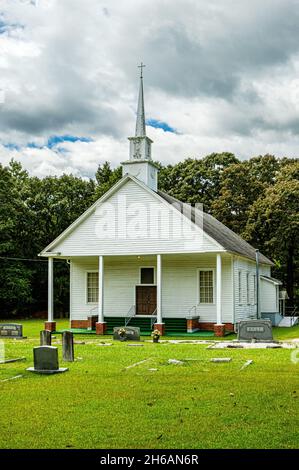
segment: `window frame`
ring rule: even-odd
[[[252,305],[256,305],[257,301],[256,296],[256,274],[254,273],[252,274],[253,284],[253,295],[252,293],[253,298]]]
[[[197,268],[197,305],[200,306],[204,305],[206,306],[210,306],[215,305],[216,301],[215,282],[216,278],[215,273],[215,268]],[[206,271],[212,272],[213,286],[213,301],[211,302],[200,302],[200,272],[208,272]]]
[[[93,270],[88,270],[86,271],[85,280],[85,294],[86,304],[89,305],[97,305],[99,302],[99,284],[98,287],[98,301],[93,302],[88,300],[88,275],[92,273],[96,273],[99,277],[99,270],[95,270],[97,269]]]
[[[251,301],[250,303],[250,273],[248,270],[246,273],[246,301],[247,305],[250,305]]]
[[[155,266],[140,266],[139,269],[139,284],[136,285],[145,286],[155,286],[156,284],[156,271]],[[141,283],[141,270],[144,269],[153,269],[153,283]]]
[[[242,280],[243,282],[242,270],[238,270],[238,305],[243,305],[243,291]]]

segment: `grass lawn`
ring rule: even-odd
[[[62,375],[42,376],[29,373],[24,369],[32,365],[32,348],[39,344],[39,332],[42,328],[43,321],[24,321],[24,334],[29,338],[23,341],[5,340],[6,358],[25,356],[26,362],[0,364],[0,381],[21,374],[22,378],[0,383],[1,410],[0,419],[0,448],[275,448],[299,448],[299,364],[291,363],[289,349],[252,350],[207,350],[206,345],[178,344],[155,344],[145,342],[143,347],[129,347],[127,343],[112,342],[114,346],[102,347],[98,345],[103,340],[108,342],[111,337],[75,336],[75,340],[84,340],[87,344],[75,346],[75,356],[82,359],[68,365],[61,361],[61,345],[58,345],[61,366],[69,366],[69,371]],[[275,338],[299,337],[299,327],[275,330]],[[194,359],[181,366],[166,364],[169,358],[182,359]],[[213,357],[232,357],[232,363],[215,364],[209,361]],[[247,359],[253,359],[254,363],[241,372],[240,368]],[[145,359],[149,360],[128,370],[124,368]],[[58,328],[68,327],[68,322],[60,320]]]

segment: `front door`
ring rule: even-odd
[[[140,286],[136,286],[136,315],[151,315],[155,312],[157,304],[156,286],[147,286],[144,285]]]

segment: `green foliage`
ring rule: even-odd
[[[218,197],[220,186],[223,176],[224,171],[232,165],[238,163],[238,159],[231,153],[220,153],[222,154],[212,153],[201,160],[190,158],[173,166],[170,165],[161,169],[159,177],[159,188],[173,196],[187,203],[193,204],[198,203],[203,203],[205,211],[210,212],[212,202]]]
[[[159,188],[182,201],[193,204],[202,202],[205,211],[209,212],[230,228],[258,247],[276,263],[275,273],[288,287],[289,294],[298,301],[298,201],[299,162],[295,159],[278,159],[272,155],[258,156],[246,161],[240,161],[233,154],[225,152],[211,154],[201,159],[189,158],[177,164],[163,167],[159,162]],[[24,315],[47,309],[47,263],[40,260],[36,255],[63,231],[93,203],[121,178],[121,167],[111,168],[110,163],[106,162],[98,167],[94,180],[88,180],[69,175],[41,179],[31,176],[14,160],[6,167],[0,165],[0,316],[4,317],[12,313]],[[65,261],[56,261],[54,281],[55,311],[61,314],[68,311],[69,283],[69,267]],[[36,261],[15,261],[2,258],[32,258]]]
[[[253,203],[263,194],[266,188],[274,183],[281,164],[279,160],[270,155],[264,155],[231,165],[225,169],[222,175],[218,196],[212,203],[212,214],[223,223],[237,233],[242,235],[246,225],[250,208]]]
[[[110,163],[106,161],[103,165],[99,165],[95,176],[97,184],[95,192],[95,199],[99,198],[109,190],[122,176],[122,170],[121,166],[114,169],[111,169]]]
[[[298,284],[299,250],[299,161],[289,165],[285,165],[278,176],[275,184],[267,188],[265,192],[251,205],[244,235],[248,240],[260,247],[263,252],[276,261],[276,270],[287,286],[289,296],[293,302],[295,293],[294,290]]]

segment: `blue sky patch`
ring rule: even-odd
[[[168,124],[165,122],[154,119],[148,119],[146,122],[147,125],[154,128],[159,128],[165,131],[166,132],[177,133],[176,129],[172,127]]]
[[[46,146],[51,149],[52,148],[58,144],[66,142],[79,142],[77,141],[84,142],[92,142],[92,139],[85,137],[81,137],[69,135],[64,135],[60,136],[50,136],[48,140]]]
[[[16,144],[12,143],[3,143],[2,145],[6,148],[10,150],[20,150],[20,146]]]
[[[1,144],[9,150],[21,150],[21,148],[42,149],[45,147],[52,149],[58,144],[62,144],[66,142],[92,142],[93,140],[87,137],[81,137],[69,135],[63,135],[61,136],[50,136],[47,141],[43,144],[38,144],[33,141],[21,146],[17,144],[9,142],[3,143]],[[60,145],[55,149],[66,154],[67,150],[62,146],[64,145]]]

